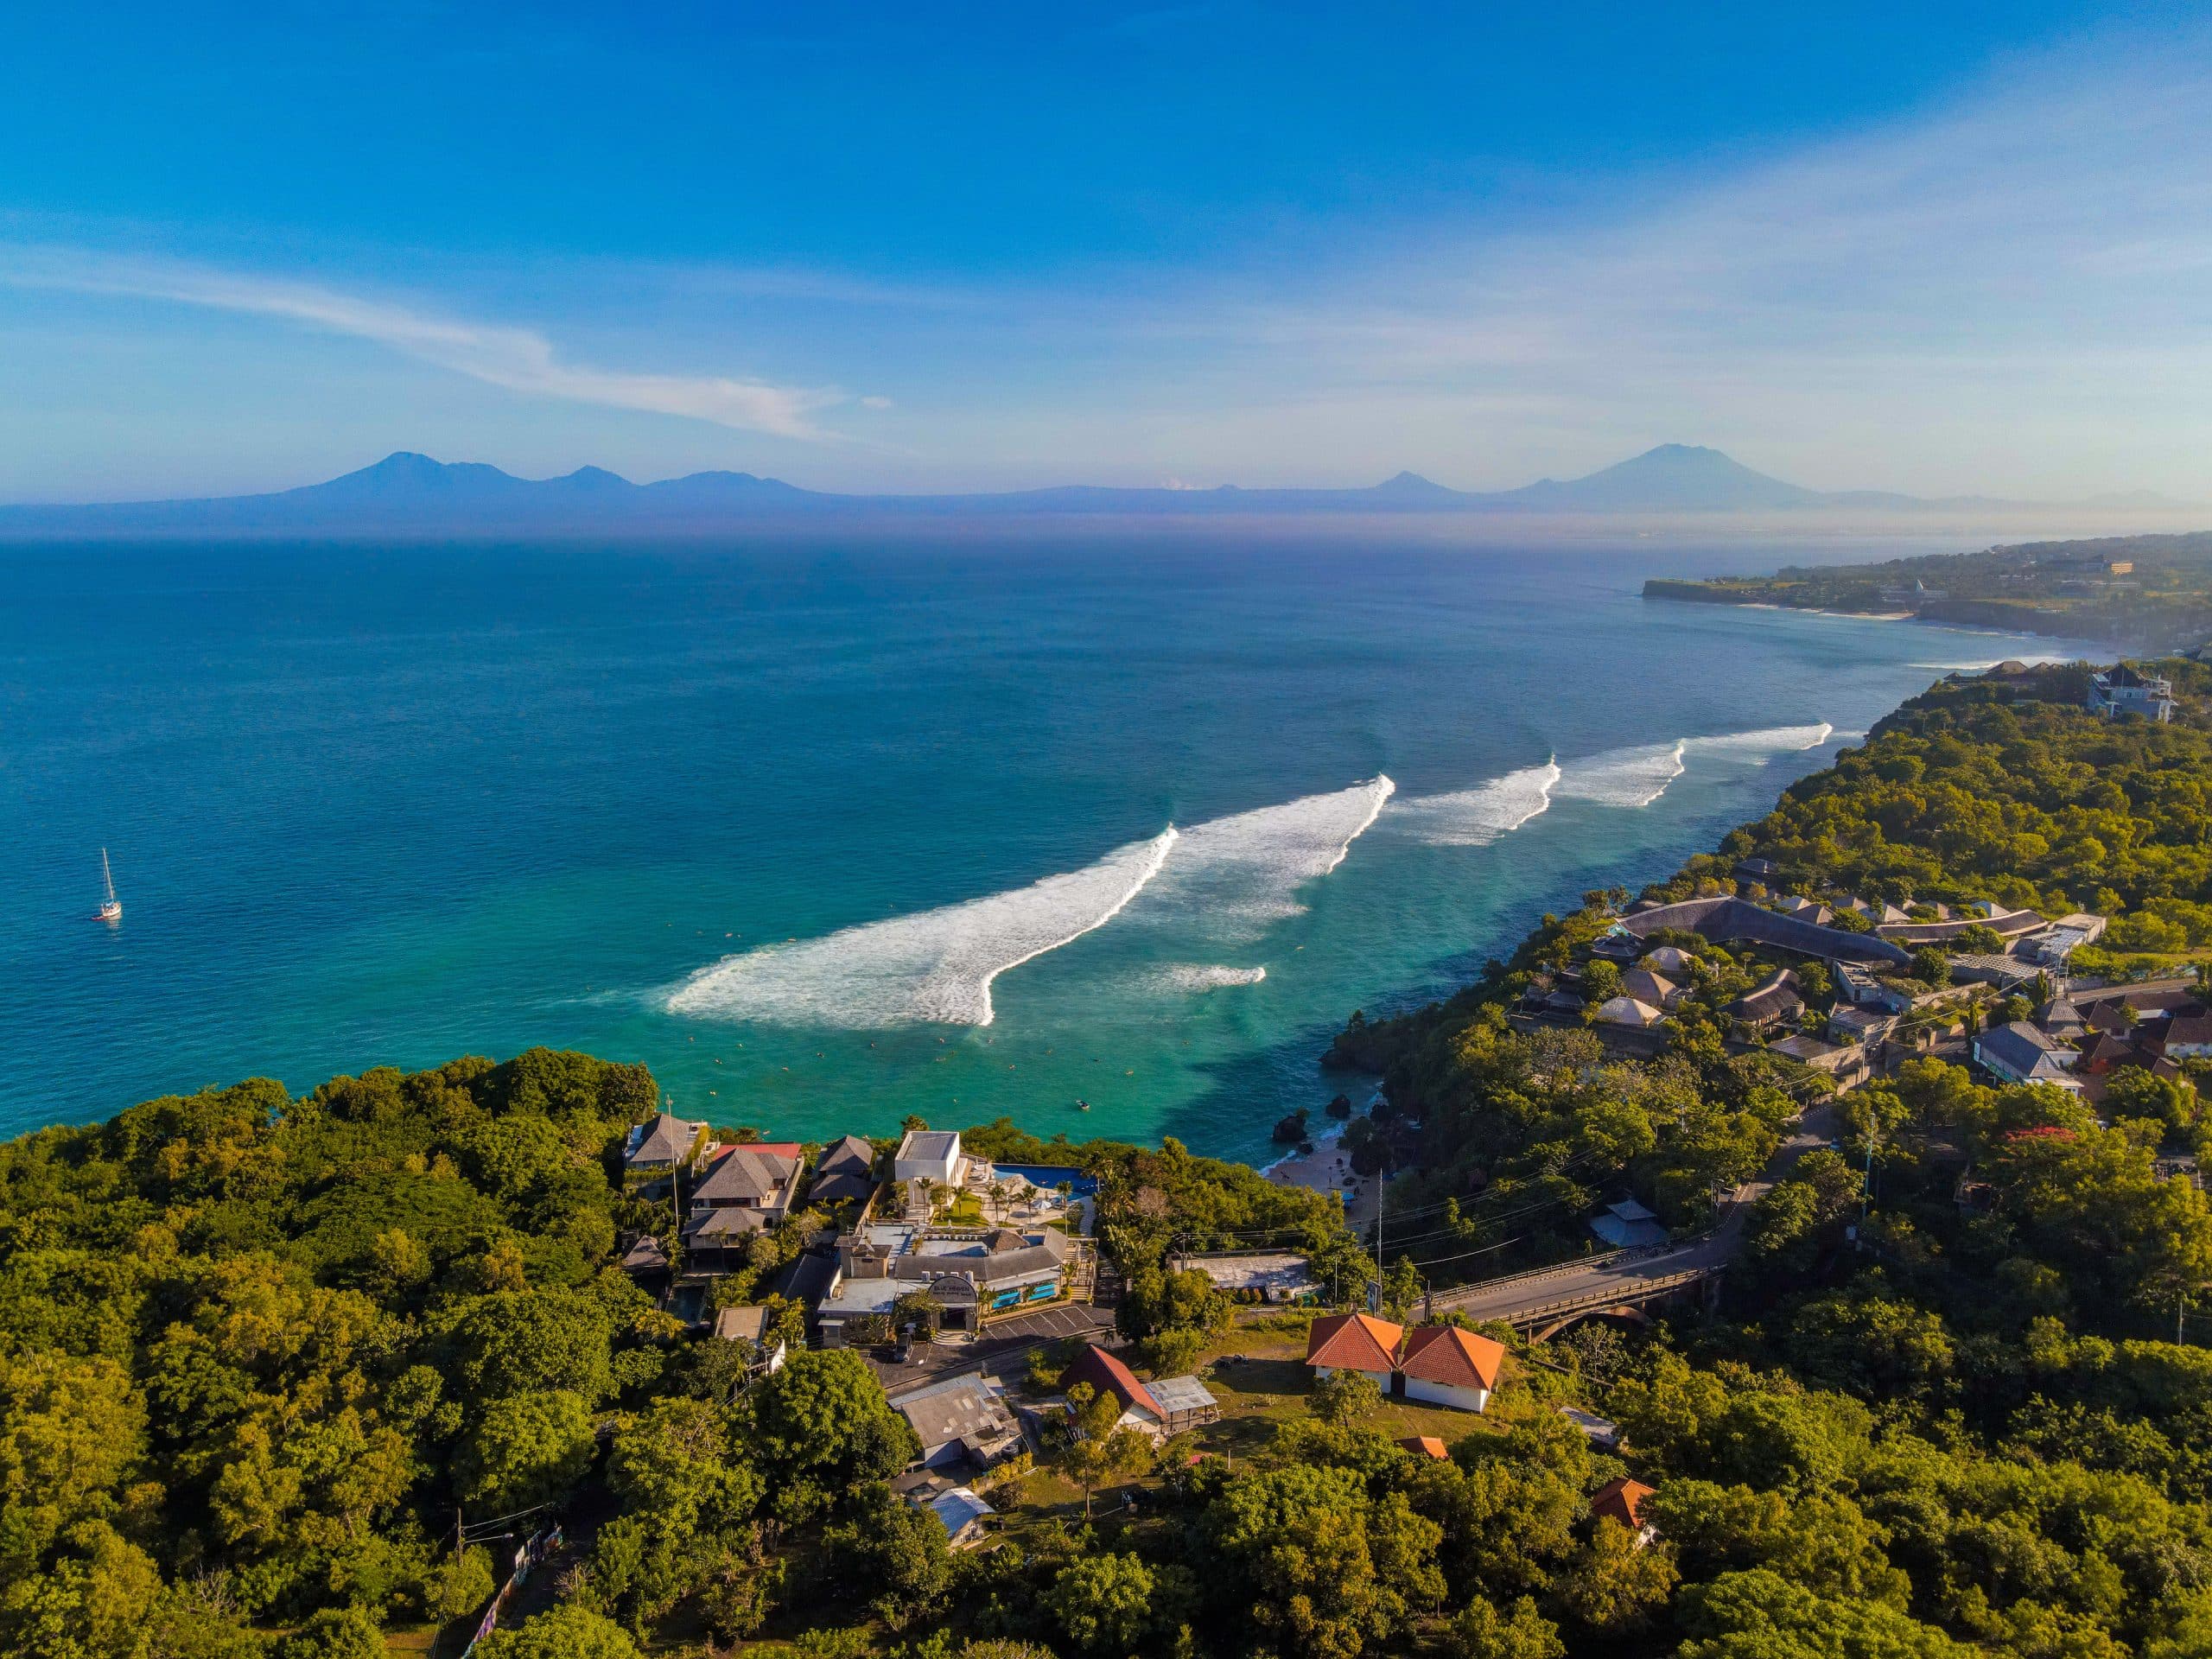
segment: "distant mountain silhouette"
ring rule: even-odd
[[[1459,492],[1408,471],[1367,488],[1178,489],[1075,486],[994,493],[876,496],[815,492],[745,473],[707,472],[641,486],[595,466],[547,480],[522,480],[484,462],[447,463],[407,451],[325,482],[263,495],[124,504],[0,507],[0,535],[92,536],[156,532],[346,534],[353,532],[467,534],[713,527],[719,524],[798,516],[1152,515],[1487,513],[1662,514],[1827,510],[1930,511],[2036,505],[1976,496],[1932,499],[1884,492],[1817,492],[1758,473],[1713,448],[1668,443],[1587,476],[1486,493]],[[2139,491],[2075,505],[2114,508],[2177,507],[2183,505]]]
[[[1759,474],[1713,448],[1669,443],[1586,477],[1564,482],[1546,480],[1491,497],[1494,502],[1537,509],[1597,512],[1726,512],[1817,506],[1824,501],[1821,493]]]

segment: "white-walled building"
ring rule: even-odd
[[[905,1135],[894,1155],[893,1179],[901,1183],[919,1180],[950,1186],[959,1186],[963,1178],[967,1161],[962,1151],[960,1135],[956,1131],[912,1130]]]

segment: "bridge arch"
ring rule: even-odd
[[[1641,1306],[1623,1304],[1578,1309],[1563,1314],[1533,1332],[1533,1339],[1539,1342],[1548,1342],[1579,1323],[1593,1319],[1616,1319],[1643,1327],[1649,1327],[1651,1323],[1649,1316]]]

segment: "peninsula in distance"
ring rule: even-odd
[[[1940,515],[2051,507],[2124,512],[2178,511],[2187,505],[2145,491],[2060,503],[2031,503],[1979,495],[1931,499],[1880,490],[1817,491],[1763,474],[1713,448],[1669,443],[1586,476],[1492,492],[1461,492],[1407,472],[1368,488],[1173,489],[1075,486],[993,493],[860,494],[815,491],[746,473],[715,471],[639,485],[596,466],[546,480],[523,480],[483,462],[448,463],[407,451],[322,483],[257,496],[87,505],[0,506],[0,537],[92,537],[162,533],[498,534],[516,531],[649,530],[664,533],[789,518],[951,518],[1018,514],[1188,516],[1414,514],[1631,515],[1889,513]]]

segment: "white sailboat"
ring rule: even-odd
[[[113,883],[106,849],[103,847],[101,853],[104,888],[104,899],[99,912],[99,919],[110,923],[118,922],[121,918],[123,908],[117,896]]]

